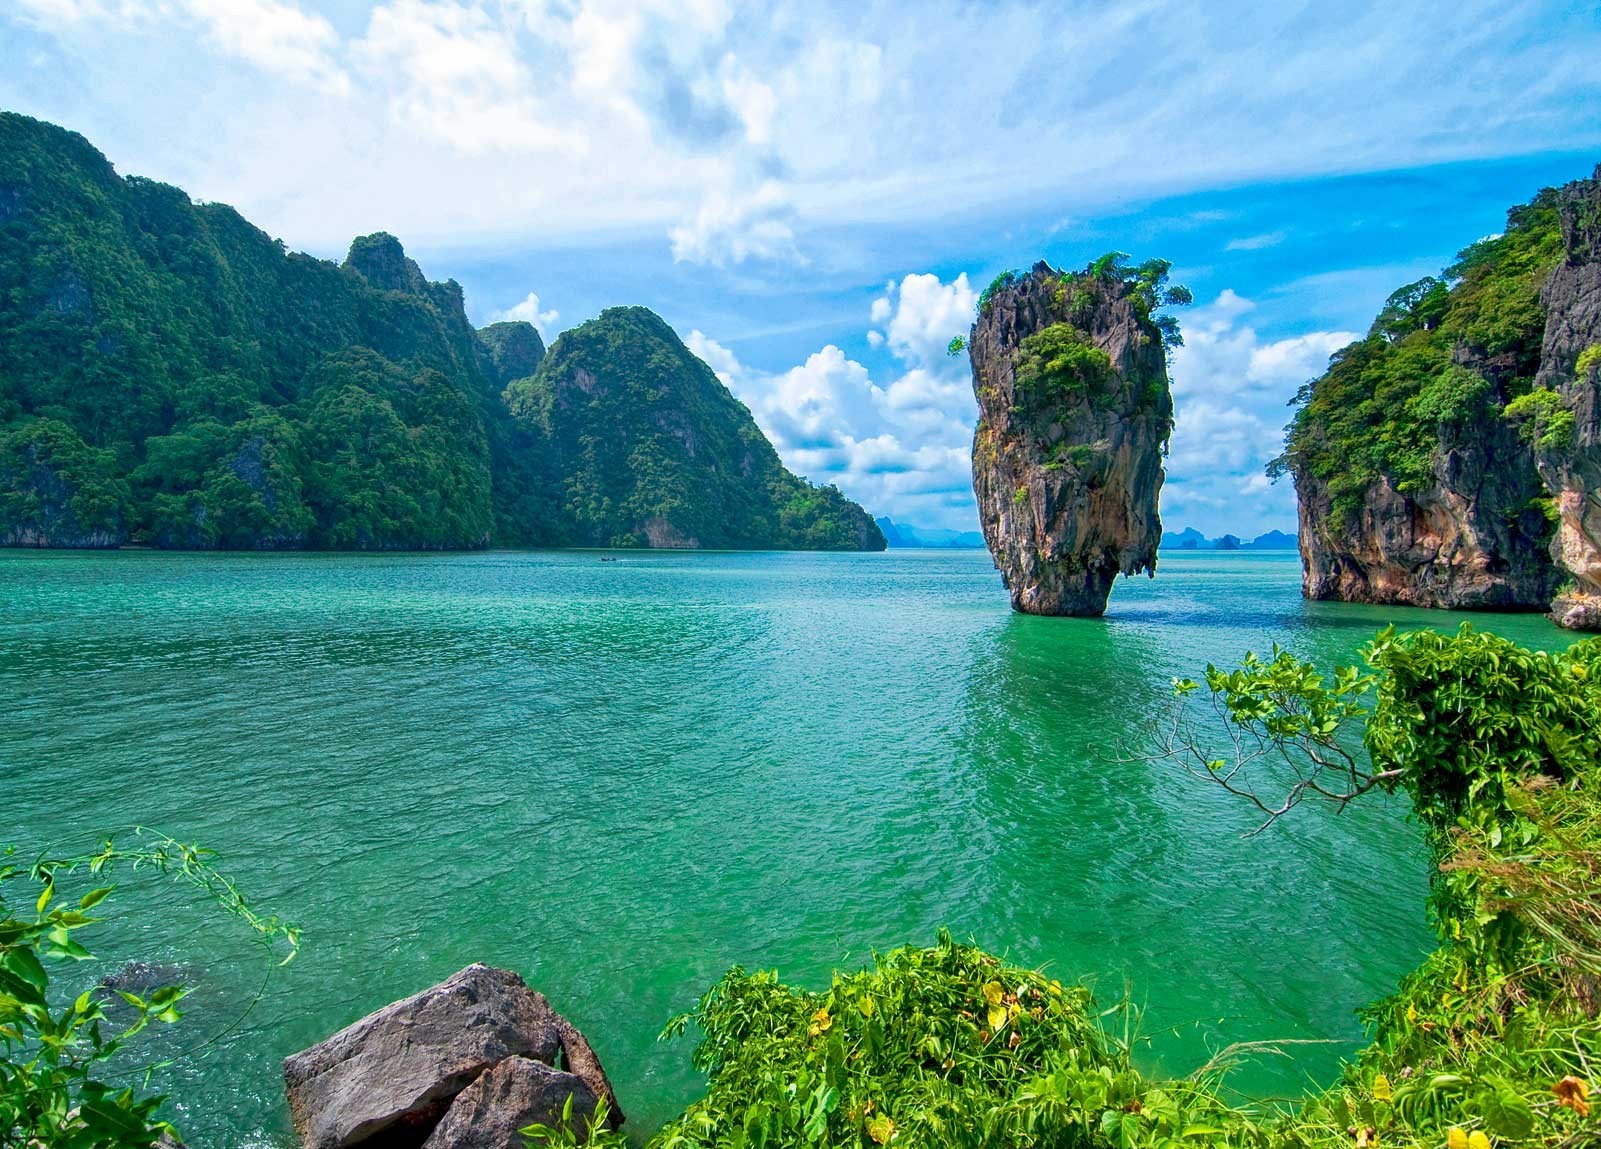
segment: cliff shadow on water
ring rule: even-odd
[[[1115,604],[1123,618],[1057,619],[1014,615],[983,637],[967,696],[957,785],[963,785],[983,879],[950,923],[1025,965],[1047,964],[1053,977],[1092,977],[1103,1009],[1129,994],[1150,1043],[1139,1056],[1165,1072],[1188,1073],[1229,1042],[1280,1039],[1329,1043],[1293,1047],[1294,1057],[1248,1062],[1231,1083],[1251,1095],[1295,1095],[1310,1077],[1330,1081],[1363,1037],[1353,1010],[1389,990],[1432,944],[1422,911],[1427,885],[1422,849],[1403,827],[1405,803],[1380,801],[1337,818],[1309,818],[1246,840],[1256,823],[1236,801],[1150,754],[1150,718],[1166,710],[1170,675],[1198,673],[1210,657],[1223,662],[1240,652],[1211,650],[1205,629],[1180,638],[1142,619],[1139,603]],[[1054,893],[1040,899],[1042,873]]]

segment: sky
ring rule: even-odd
[[[967,364],[944,351],[971,323],[977,294],[996,273],[1043,260],[1073,269],[1112,249],[1173,260],[1173,279],[1195,291],[1171,365],[1177,413],[1161,506],[1166,526],[1245,536],[1295,526],[1294,490],[1264,478],[1297,389],[1363,330],[1391,290],[1443,267],[1461,247],[1501,229],[1506,209],[1544,187],[1589,175],[1601,157],[1601,11],[1595,3],[1393,3],[1071,2],[616,0],[5,0],[0,5],[0,105],[79,130],[123,171],[178,184],[197,199],[226,202],[291,247],[338,259],[356,234],[396,233],[431,278],[460,281],[474,322],[528,318],[549,338],[613,305],[645,304],[660,313],[746,404],[794,471],[834,484],[878,514],[923,527],[976,527],[968,458],[976,411]]]

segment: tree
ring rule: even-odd
[[[1445,316],[1450,304],[1449,289],[1445,282],[1433,276],[1429,276],[1404,286],[1389,296],[1370,329],[1370,335],[1380,335],[1393,344],[1414,330],[1434,330]]]
[[[1481,825],[1507,817],[1517,804],[1509,792],[1531,776],[1563,781],[1595,768],[1601,740],[1601,639],[1588,640],[1556,654],[1528,650],[1465,623],[1454,636],[1426,630],[1397,635],[1390,626],[1361,651],[1368,670],[1337,666],[1331,675],[1275,645],[1267,660],[1249,652],[1232,672],[1208,665],[1204,676],[1213,720],[1202,729],[1191,710],[1202,684],[1186,677],[1173,680],[1175,707],[1154,732],[1155,756],[1175,761],[1249,803],[1266,817],[1257,832],[1307,799],[1323,799],[1340,808],[1374,790],[1406,789],[1419,816],[1435,835],[1449,834],[1471,807]]]

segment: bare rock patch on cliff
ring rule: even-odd
[[[1552,618],[1573,629],[1601,630],[1601,169],[1593,177],[1562,187],[1557,198],[1563,244],[1562,259],[1545,281],[1540,294],[1546,317],[1537,386],[1525,402],[1528,436],[1534,443],[1540,472],[1555,500],[1557,527],[1551,553],[1568,581],[1553,604]]]

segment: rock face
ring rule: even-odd
[[[1551,391],[1561,404],[1554,409],[1562,421],[1539,438],[1537,453],[1540,472],[1555,498],[1559,520],[1551,553],[1571,582],[1553,604],[1552,619],[1574,629],[1601,630],[1601,165],[1592,178],[1567,185],[1558,193],[1564,251],[1562,261],[1549,275],[1540,294],[1547,315],[1537,386]]]
[[[451,1149],[458,1146],[519,1146],[512,1121],[553,1120],[570,1093],[575,1115],[593,1113],[597,1098],[606,1098],[613,1128],[624,1119],[600,1064],[584,1037],[516,974],[476,963],[428,990],[378,1011],[284,1062],[284,1075],[292,1122],[305,1149],[344,1149],[367,1142]],[[498,1141],[489,1137],[508,1128],[511,1132]]]
[[[1118,573],[1155,572],[1161,530],[1157,501],[1163,478],[1162,455],[1173,423],[1162,336],[1123,281],[1056,272],[1042,261],[1027,274],[986,294],[968,344],[980,414],[973,447],[973,480],[985,539],[1017,611],[1034,614],[1093,616],[1103,615],[1112,583]]]
[[[485,1072],[457,1096],[423,1145],[423,1149],[505,1149],[523,1144],[518,1131],[533,1123],[558,1126],[569,1097],[572,1101],[571,1113],[575,1120],[593,1115],[598,1098],[581,1077],[555,1069],[545,1063],[520,1056],[510,1056]]]
[[[1541,543],[1546,527],[1542,514],[1530,506],[1544,494],[1533,468],[1531,450],[1505,420],[1495,419],[1441,428],[1432,486],[1403,495],[1385,475],[1367,489],[1354,523],[1336,517],[1326,484],[1308,472],[1296,474],[1304,596],[1313,599],[1461,609],[1540,610],[1550,601],[1554,575]]]

